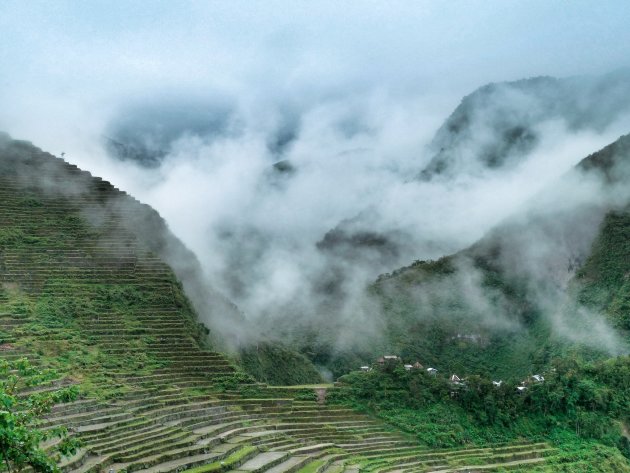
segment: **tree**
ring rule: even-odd
[[[78,446],[78,440],[69,437],[66,427],[57,427],[46,430],[36,428],[37,421],[56,404],[75,400],[79,391],[75,386],[50,390],[37,388],[57,378],[56,373],[52,370],[40,370],[30,364],[26,358],[15,361],[0,360],[0,461],[10,472],[17,471],[28,465],[38,472],[54,473],[60,471],[52,457],[56,453],[67,455],[75,452]],[[58,437],[59,441],[51,451],[47,453],[41,447],[41,443]]]

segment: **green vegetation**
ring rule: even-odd
[[[44,414],[48,413],[55,404],[68,402],[77,398],[78,392],[75,386],[50,390],[42,390],[37,387],[48,385],[58,377],[54,371],[36,369],[25,359],[20,359],[14,362],[0,359],[0,463],[4,463],[8,471],[20,470],[27,465],[40,472],[54,472],[59,471],[52,455],[74,453],[78,447],[77,439],[68,436],[67,428],[60,426],[45,430],[37,429],[36,424]],[[45,452],[41,447],[42,443],[56,438],[60,439],[52,451]]]
[[[279,343],[261,342],[254,345],[242,348],[239,353],[240,363],[245,371],[258,380],[273,385],[311,384],[321,382],[321,376],[310,361],[305,356],[285,348]]]
[[[584,362],[602,360],[611,355],[627,352],[630,336],[630,208],[616,203],[605,209],[587,206],[550,211],[543,205],[525,215],[516,215],[502,223],[471,247],[434,261],[416,261],[408,266],[380,276],[369,289],[375,304],[381,308],[383,325],[381,343],[371,343],[358,361],[351,353],[336,353],[330,360],[318,352],[314,353],[337,375],[371,361],[386,353],[397,354],[410,363],[419,361],[426,366],[435,366],[444,372],[476,374],[497,378],[517,378],[548,369],[552,359],[563,357]],[[630,142],[630,134],[583,160],[574,174],[588,173],[590,177],[601,176],[607,183],[619,185],[628,182],[627,159]],[[574,250],[577,215],[591,215],[594,222],[603,217],[591,249]],[[615,328],[604,342],[590,336],[590,326],[600,314]],[[574,271],[574,275],[564,293],[562,281]]]
[[[258,448],[254,446],[249,445],[241,448],[227,457],[225,460],[213,462],[205,465],[184,471],[183,473],[211,473],[228,471],[232,469],[237,469],[240,464],[254,453],[258,451]]]
[[[607,215],[602,225],[602,230],[594,245],[590,256],[577,274],[576,283],[579,289],[578,301],[586,306],[605,312],[610,320],[620,329],[630,331],[630,281],[628,269],[630,258],[630,210],[623,212],[612,212]]]
[[[630,441],[622,433],[619,422],[630,423],[630,357],[625,356],[600,362],[584,364],[564,359],[554,361],[543,382],[529,381],[523,393],[516,390],[518,382],[503,382],[498,388],[489,379],[471,375],[461,384],[452,383],[447,377],[430,375],[423,369],[405,370],[399,362],[378,367],[368,372],[354,372],[341,378],[342,388],[331,392],[329,400],[370,412],[413,435],[424,444],[434,447],[450,448],[471,445],[479,446],[527,439],[531,441],[551,440],[558,445],[579,445],[583,448],[597,443],[616,448],[630,459]]]
[[[314,473],[318,472],[321,467],[325,464],[325,460],[315,460],[310,462],[305,466],[297,471],[297,473]]]
[[[519,472],[550,473],[560,472],[565,473],[590,473],[594,472],[603,473],[614,473],[630,471],[630,467],[627,460],[614,448],[605,446],[594,442],[582,441],[574,441],[560,443],[558,454],[551,457],[546,461],[544,466],[525,469],[520,469],[514,470]]]
[[[473,246],[457,254],[434,261],[416,261],[412,265],[381,276],[370,288],[370,295],[381,308],[384,324],[380,343],[374,343],[358,360],[350,354],[342,353],[326,365],[339,375],[388,353],[399,355],[409,363],[418,361],[427,367],[434,366],[444,372],[463,374],[476,374],[495,379],[519,378],[548,369],[553,359],[562,358],[584,362],[603,360],[613,354],[625,353],[630,342],[630,239],[630,211],[617,209],[607,213],[587,259],[579,268],[569,285],[567,293],[554,292],[555,282],[532,274],[514,262],[530,254],[511,242],[531,233],[532,237],[545,237],[546,228],[556,226],[559,218],[556,214],[539,216],[525,222],[507,222]],[[590,337],[590,326],[601,313],[616,330],[607,330],[610,339]],[[572,330],[580,334],[581,340],[571,335]],[[535,239],[525,245],[535,246]],[[558,314],[563,323],[557,324]],[[571,231],[560,226],[562,232]],[[549,244],[543,241],[541,247]]]
[[[394,353],[411,362],[419,361],[424,365],[455,373],[477,373],[485,376],[501,378],[520,376],[543,369],[560,345],[550,343],[550,328],[533,303],[528,300],[524,283],[507,279],[486,254],[457,255],[434,261],[418,261],[409,267],[381,277],[370,289],[372,295],[381,306],[386,324],[384,331],[386,344],[371,352],[368,360],[373,360],[385,353]],[[470,252],[481,252],[475,248]]]
[[[104,205],[114,191],[102,183],[87,181],[90,191],[72,199],[30,189],[24,192],[3,174],[0,240],[0,359],[13,360],[24,354],[36,363],[43,382],[46,410],[55,402],[72,399],[79,386],[84,397],[66,409],[58,406],[38,426],[24,423],[23,438],[32,434],[30,446],[44,448],[66,470],[104,470],[115,464],[132,471],[159,466],[160,471],[224,472],[255,456],[330,443],[341,447],[313,454],[299,473],[318,472],[325,462],[353,461],[368,473],[395,468],[414,469],[494,465],[538,471],[589,471],[588,465],[597,464],[601,471],[628,471],[630,410],[630,362],[627,356],[608,359],[604,353],[552,339],[552,326],[532,299],[527,279],[508,275],[500,263],[503,239],[522,231],[521,227],[493,235],[463,253],[435,261],[420,261],[380,278],[369,290],[382,309],[386,322],[381,343],[370,344],[363,353],[340,353],[311,326],[300,345],[288,348],[268,342],[240,352],[241,371],[222,355],[208,350],[208,332],[198,321],[180,283],[154,251],[162,244],[130,230],[125,222],[144,216],[142,206]],[[570,287],[583,306],[606,313],[620,331],[628,329],[628,213],[618,211],[608,214],[591,255]],[[395,364],[364,373],[353,372],[341,378],[341,387],[327,386],[327,404],[322,404],[311,384],[322,381],[311,361],[342,374],[387,352],[467,378],[465,384],[453,385],[444,375],[430,376],[423,370],[406,370]],[[65,433],[64,424],[76,430],[87,447],[73,457],[57,457],[61,453],[72,453],[72,444],[56,440],[40,445],[45,437]],[[478,322],[498,312],[507,313],[517,329]],[[483,289],[485,304],[475,305],[465,295],[471,284],[462,274],[474,276],[473,287]],[[523,394],[516,393],[516,384],[535,371],[545,375],[545,383],[531,383]],[[491,384],[492,374],[506,380],[499,388]],[[35,393],[9,401],[19,403],[35,398]],[[270,385],[256,383],[244,370]],[[332,333],[337,329],[333,323],[323,329]],[[39,466],[54,468],[46,459]],[[431,297],[418,298],[419,289]],[[54,386],[71,386],[58,392]]]

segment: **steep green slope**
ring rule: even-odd
[[[339,379],[343,386],[334,396],[341,404],[369,411],[432,445],[449,446],[529,439],[550,442],[562,451],[544,467],[534,467],[532,471],[627,471],[630,466],[630,439],[627,433],[630,420],[629,295],[630,253],[630,135],[584,159],[574,171],[531,203],[524,211],[501,224],[472,247],[437,261],[420,261],[383,276],[370,288],[373,298],[381,304],[385,326],[381,344],[370,353],[372,360],[386,352],[400,355],[404,363],[422,362],[423,369],[404,369],[401,363],[373,364],[370,372],[355,371]],[[439,368],[437,375],[428,374],[426,367]],[[533,374],[543,375],[538,382]]]
[[[239,352],[239,361],[244,370],[258,380],[273,385],[311,384],[321,382],[321,376],[308,359],[303,355],[287,349],[278,343],[264,342],[258,342],[253,345],[244,347]]]
[[[629,242],[628,171],[630,160],[630,136],[624,136],[612,145],[588,157],[556,186],[534,201],[529,209],[500,225],[472,247],[457,254],[430,262],[418,261],[410,266],[380,277],[372,288],[373,295],[381,302],[387,327],[385,349],[401,355],[410,362],[419,360],[426,366],[436,366],[448,372],[475,373],[504,378],[525,376],[545,367],[552,357],[577,350],[588,358],[623,352],[628,326],[628,275],[630,271]],[[606,323],[622,330],[607,329]]]
[[[593,247],[593,251],[576,276],[576,284],[579,289],[578,299],[582,304],[604,312],[616,327],[630,332],[630,209],[622,212],[612,212],[607,215],[603,223],[601,232]]]
[[[575,289],[579,291],[578,298],[579,302],[596,310],[606,313],[608,318],[621,330],[630,330],[630,206],[624,206],[622,201],[618,209],[608,213],[603,221],[600,232],[592,247],[591,253],[577,273],[575,280]],[[630,155],[630,139],[621,139],[615,143],[580,163],[580,168],[587,172],[599,172],[609,184],[623,186],[630,180],[630,166],[620,167],[617,157]]]
[[[40,261],[48,265],[60,265],[64,263],[63,253],[57,254],[49,250],[51,245],[57,250],[76,250],[70,266],[56,272],[64,276],[86,270],[84,258],[92,262],[111,262],[115,268],[131,271],[139,254],[153,261],[161,260],[173,269],[164,270],[164,284],[179,281],[174,297],[186,304],[188,313],[192,315],[193,307],[206,326],[197,326],[198,335],[205,340],[208,327],[221,326],[221,335],[210,334],[214,344],[225,350],[240,338],[247,339],[250,328],[237,308],[209,285],[195,256],[171,233],[163,219],[154,210],[119,191],[110,184],[62,162],[25,142],[14,141],[5,135],[0,135],[0,171],[5,183],[6,201],[16,204],[13,210],[16,216],[0,229],[0,244],[14,252],[5,258],[7,266],[16,260]],[[283,382],[321,382],[320,376],[308,360],[284,348],[287,356],[274,358],[272,362],[284,371]],[[259,366],[251,372],[263,381],[277,381],[270,366]],[[42,280],[28,282],[35,290],[44,285],[54,287],[68,282],[55,280],[52,273]],[[122,294],[146,302],[142,293],[135,288],[123,287],[116,290]],[[68,301],[67,304],[92,304],[101,297],[113,297],[101,294],[108,291],[109,287],[100,287],[98,296],[92,296],[89,301]],[[60,222],[41,198],[52,199],[60,216]],[[110,248],[118,237],[124,240],[114,248]],[[302,371],[294,379],[290,376],[295,369]],[[11,288],[0,288],[0,298]],[[17,225],[11,225],[18,216],[22,221]],[[290,362],[285,368],[281,365],[290,358]],[[38,302],[36,307],[45,306],[44,302]]]
[[[104,369],[142,370],[163,365],[148,347],[167,339],[170,334],[182,329],[191,343],[205,343],[206,329],[198,323],[192,307],[171,269],[153,252],[170,237],[164,224],[153,210],[136,202],[107,183],[36,149],[27,143],[4,140],[0,163],[0,191],[2,199],[0,238],[0,263],[3,313],[12,318],[12,334],[4,337],[6,354],[37,354],[40,363],[59,369],[61,373],[92,383],[104,375],[116,377],[116,372],[104,373]],[[145,327],[138,311],[149,316],[153,310],[158,315],[178,314],[178,326],[165,325],[164,330]],[[143,239],[132,229],[138,222],[149,223],[155,231],[153,239]],[[97,336],[104,336],[110,343],[105,347],[94,343]],[[125,387],[112,381],[111,386]],[[111,322],[112,326],[100,327]],[[110,350],[118,354],[112,357]]]
[[[564,467],[563,471],[627,471],[630,467],[630,440],[624,435],[621,425],[629,420],[630,404],[630,357],[624,356],[602,362],[582,364],[568,358],[554,360],[553,368],[545,371],[543,381],[530,380],[524,386],[511,382],[503,382],[498,386],[480,376],[470,376],[456,383],[444,376],[432,375],[421,369],[405,370],[401,364],[391,363],[376,367],[368,372],[355,372],[341,378],[342,386],[332,394],[339,403],[372,412],[419,438],[429,445],[447,447],[474,445],[480,448],[499,442],[515,442],[525,437],[530,441],[550,442],[561,450],[544,471],[557,471]]]
[[[386,351],[401,356],[404,363],[422,362],[423,369],[404,369],[401,363],[374,364],[369,372],[356,371],[340,378],[343,387],[334,394],[340,403],[374,413],[432,445],[447,446],[517,440],[521,437],[551,442],[563,452],[538,471],[626,471],[630,466],[630,440],[626,432],[630,419],[629,299],[630,251],[630,139],[630,134],[587,158],[553,188],[540,195],[524,211],[501,224],[472,247],[437,261],[420,261],[379,278],[371,288],[371,295],[381,304],[385,326],[381,344],[371,352],[372,359]],[[439,368],[437,376],[428,374],[426,367]],[[535,372],[544,376],[536,381]]]

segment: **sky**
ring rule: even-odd
[[[626,20],[630,15],[630,5],[623,1],[427,1],[270,1],[260,2],[228,1],[23,1],[1,0],[0,99],[3,103],[0,127],[10,133],[32,139],[53,150],[62,145],[60,128],[87,134],[118,102],[166,90],[213,90],[222,93],[277,95],[330,94],[336,91],[382,89],[394,94],[416,93],[437,99],[429,104],[443,114],[456,105],[462,95],[487,82],[509,80],[538,75],[562,76],[592,73],[628,65],[627,50],[630,38]],[[49,118],[33,116],[38,111]]]
[[[357,294],[380,273],[417,259],[438,257],[471,244],[582,158],[629,130],[627,121],[596,131],[569,132],[563,122],[540,124],[541,144],[522,166],[499,175],[450,183],[408,184],[431,158],[425,147],[462,98],[484,84],[545,75],[561,77],[601,74],[628,67],[630,2],[622,1],[279,1],[22,1],[0,0],[0,130],[31,142],[92,172],[155,207],[165,218],[173,231],[197,254],[214,285],[234,300],[249,317],[263,316],[291,307],[304,315],[319,311],[315,289],[329,272],[345,273],[347,304],[339,310],[357,318]],[[370,252],[358,263],[329,256],[318,247],[331,229],[359,220],[398,241],[397,255],[386,262]],[[159,138],[178,130],[159,166],[148,168],[114,159],[103,144],[104,136],[132,135],[149,126],[158,131],[157,147],[165,146]],[[272,163],[287,158],[299,168],[292,179],[269,177]],[[186,133],[186,121],[196,116],[212,117],[212,129]],[[280,143],[286,135],[291,145],[276,151],[270,142]],[[297,299],[308,301],[295,309]]]

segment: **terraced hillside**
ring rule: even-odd
[[[372,472],[463,471],[529,468],[542,465],[557,452],[547,444],[527,442],[457,450],[431,450],[381,422],[347,408],[318,402],[312,388],[273,388],[254,383],[224,356],[205,347],[205,334],[172,271],[154,251],[156,243],[142,238],[129,222],[145,221],[153,211],[101,180],[27,144],[6,139],[0,140],[0,358],[11,359],[26,357],[36,364],[57,370],[59,378],[41,390],[69,384],[79,385],[82,395],[77,402],[56,406],[41,427],[66,425],[84,444],[75,456],[59,459],[63,471],[91,472],[112,470],[164,472],[184,471],[319,472],[367,471]]]

